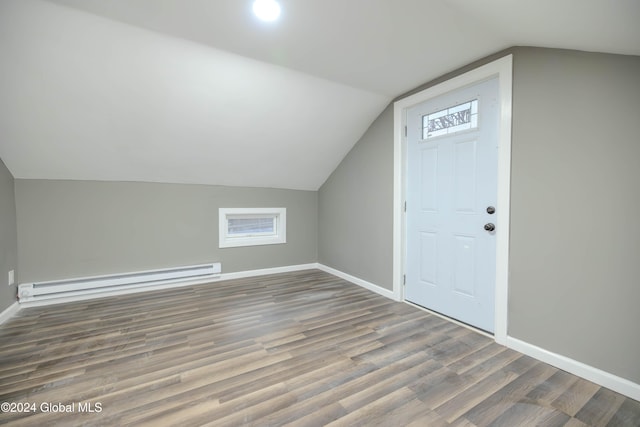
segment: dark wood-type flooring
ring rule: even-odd
[[[0,413],[0,423],[25,426],[67,425],[148,426],[283,426],[512,426],[640,426],[640,403],[497,344],[489,338],[407,304],[394,302],[321,271],[307,271],[235,280],[23,310],[0,328],[0,401],[36,404],[35,414]],[[74,404],[72,413],[42,412],[42,403]],[[101,405],[101,412],[87,413],[89,403],[94,411]]]

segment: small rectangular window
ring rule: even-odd
[[[219,248],[246,246],[277,244],[286,243],[286,208],[219,208]]]
[[[443,135],[451,134],[465,130],[477,128],[478,124],[478,99],[451,107],[429,114],[423,116],[423,139],[427,139]]]
[[[260,216],[262,215],[247,215],[245,216],[230,216],[227,218],[228,224],[228,235],[231,237],[243,237],[266,236],[270,236],[275,235],[277,231],[276,222],[276,215]]]

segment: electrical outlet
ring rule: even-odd
[[[15,282],[15,274],[14,270],[10,270],[8,273],[8,286],[12,286]]]

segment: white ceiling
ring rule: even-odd
[[[640,55],[640,0],[281,0],[283,15],[275,24],[260,23],[250,14],[252,0],[0,0],[0,156],[16,178],[110,180],[216,184],[316,190],[392,98],[440,75],[509,46],[527,45]]]

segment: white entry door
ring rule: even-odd
[[[496,211],[497,197],[498,116],[499,111],[498,79],[494,78],[435,98],[409,109],[407,113],[407,143],[406,276],[405,299],[414,303],[489,332],[494,332],[494,307],[496,254],[495,228],[500,213]]]

